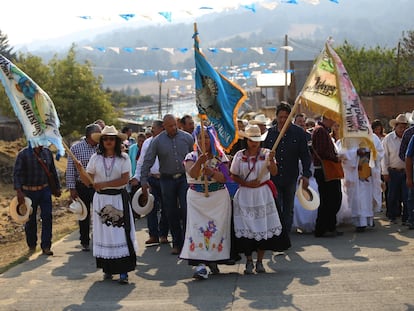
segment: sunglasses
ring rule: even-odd
[[[112,136],[104,136],[106,137],[102,137],[102,141],[115,141],[116,139],[116,137]]]

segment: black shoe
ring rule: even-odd
[[[361,232],[365,232],[366,227],[364,226],[360,226],[356,227],[355,231],[361,233]]]
[[[87,244],[82,244],[82,251],[87,252],[91,251],[90,250],[90,246]]]

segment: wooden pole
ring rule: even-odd
[[[80,175],[86,177],[89,182],[89,185],[94,184],[94,182],[91,177],[86,171],[85,169],[80,162],[76,157],[71,151],[69,147],[67,146],[65,142],[62,141],[64,147],[69,156],[71,157],[75,164],[76,169],[77,168]],[[79,165],[76,165],[76,163],[79,163]]]

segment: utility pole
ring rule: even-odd
[[[394,96],[397,96],[398,94],[399,80],[399,76],[400,58],[400,41],[398,42],[397,51],[396,69],[396,83],[394,92]]]
[[[160,72],[158,72],[157,75],[157,77],[159,85],[159,94],[158,111],[158,117],[160,120],[162,116],[161,105],[161,98],[162,84],[162,80]]]
[[[285,38],[285,44],[284,42],[285,50],[285,67],[284,69],[285,73],[285,77],[284,94],[284,101],[287,102],[288,98],[288,61],[288,36],[286,33]]]

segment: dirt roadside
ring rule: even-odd
[[[24,227],[12,220],[9,214],[9,206],[10,202],[15,195],[12,183],[12,172],[16,154],[19,150],[25,146],[25,142],[22,140],[11,142],[0,141],[0,235],[0,245],[1,249],[0,256],[0,274],[14,265],[28,259],[29,254],[25,239]],[[60,198],[53,198],[53,242],[72,232],[78,228],[76,216],[72,213],[67,208],[70,203],[69,194],[66,190]],[[62,178],[66,167],[66,158],[61,158],[59,161],[55,161],[56,166]],[[38,246],[36,251],[40,251],[40,246]],[[40,220],[38,228],[40,234]]]

